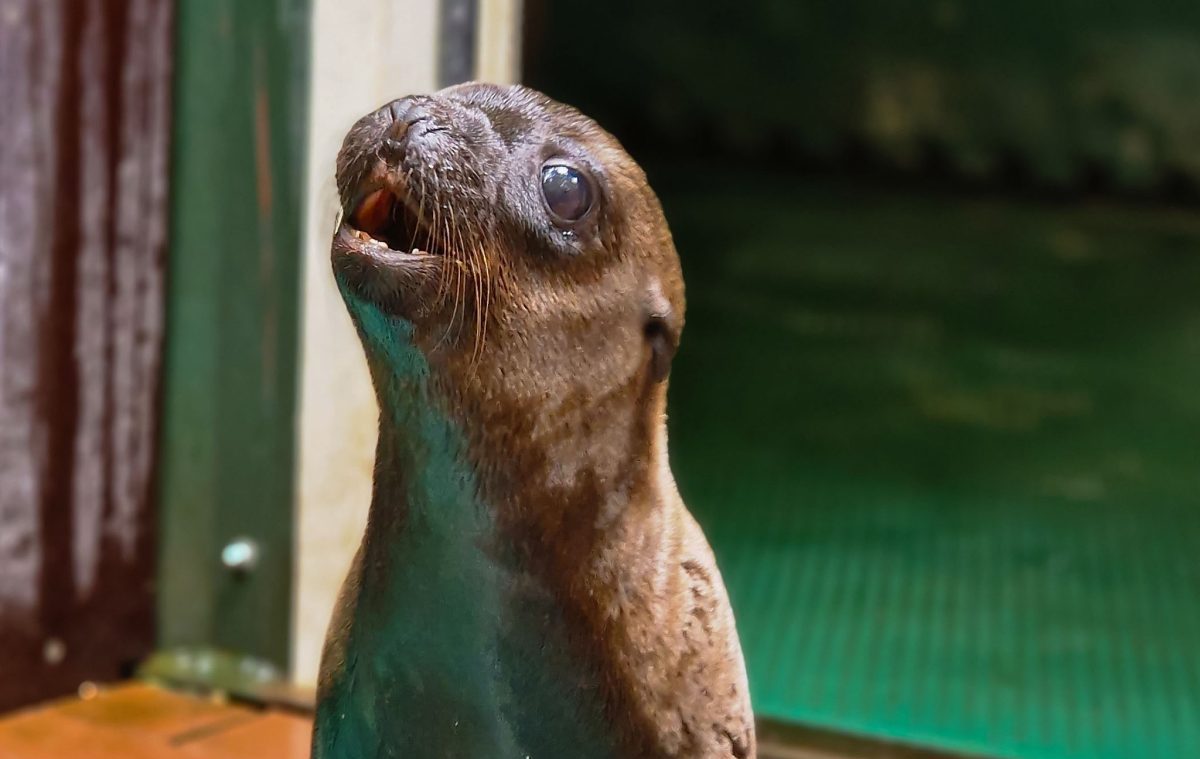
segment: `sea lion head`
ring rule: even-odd
[[[562,489],[612,490],[634,458],[645,464],[662,423],[666,376],[684,324],[683,286],[677,255],[660,205],[640,168],[609,133],[574,109],[527,88],[472,83],[394,101],[361,118],[347,134],[336,165],[342,217],[331,247],[334,272],[365,346],[381,405],[397,403],[395,389],[406,371],[418,371],[434,404],[442,404],[473,439],[486,438],[495,469],[501,452],[508,450],[528,490],[540,482],[558,498],[572,496]]]

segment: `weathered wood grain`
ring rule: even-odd
[[[114,677],[151,647],[153,630],[153,475],[163,315],[172,3],[166,0],[13,0],[0,6],[0,205],[0,674],[0,709],[73,689],[84,679]]]

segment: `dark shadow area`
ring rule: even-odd
[[[737,611],[757,711],[777,720],[974,754],[1035,759],[1169,759],[1200,754],[1200,569],[1193,557],[1200,540],[1200,299],[1200,229],[1192,145],[1172,142],[1185,102],[1151,113],[1138,88],[1172,102],[1178,90],[1152,82],[1154,70],[1185,80],[1197,71],[1200,21],[1194,9],[991,6],[975,3],[752,3],[738,10],[620,2],[598,15],[550,4],[534,10],[527,82],[598,117],[642,162],[670,220],[688,284],[688,324],[671,379],[670,423],[673,464],[685,497],[714,544]],[[1139,68],[1128,76],[1111,68],[1118,60]],[[1074,85],[1091,81],[1096,102]]]

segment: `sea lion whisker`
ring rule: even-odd
[[[465,231],[462,224],[457,223],[457,218],[454,230],[457,241],[456,248],[460,253],[466,265],[466,276],[469,280],[470,292],[474,299],[470,304],[464,303],[464,327],[466,319],[466,310],[469,304],[472,313],[474,329],[474,340],[478,342],[479,322],[479,307],[481,299],[479,274],[476,270],[476,264],[474,257],[473,247],[467,245],[468,236],[464,234]],[[472,356],[472,364],[474,360],[474,346]],[[464,300],[468,293],[464,291]]]
[[[481,270],[481,264],[479,260],[480,252],[476,243],[472,240],[470,248],[471,268],[475,299],[473,306],[475,329],[475,337],[471,360],[472,368],[478,360],[482,352],[482,343],[485,325],[483,320],[484,308],[484,298],[483,289],[485,285],[485,278]]]
[[[449,279],[452,273],[449,269],[447,257],[444,257],[439,275],[437,295],[435,302],[438,307],[442,306],[450,296]],[[440,195],[436,195],[432,199],[434,211],[434,220],[429,232],[431,239],[439,240],[439,246],[444,250],[445,246],[440,242],[443,219],[442,214],[442,204]]]
[[[452,297],[450,315],[445,328],[441,337],[435,345],[435,350],[439,348],[444,344],[453,344],[452,336],[458,316],[459,306],[462,299],[460,292],[462,288],[462,268],[457,256],[446,255],[447,264],[453,268],[453,291],[448,294]],[[438,232],[439,240],[446,241],[449,237],[449,219],[443,218],[444,227],[439,224]],[[448,214],[452,212],[452,207],[447,206],[446,210]],[[444,242],[439,245],[443,250],[447,249]],[[441,207],[440,201],[437,206]]]
[[[476,235],[475,242],[475,255],[478,256],[484,270],[481,274],[481,302],[475,306],[479,311],[479,335],[476,339],[476,361],[484,355],[484,346],[487,339],[487,320],[492,304],[492,275],[491,266],[487,261],[487,253]]]
[[[459,264],[457,270],[459,275],[456,281],[456,300],[451,320],[452,325],[457,323],[453,340],[457,344],[461,339],[467,315],[467,309],[468,279],[469,271],[462,258],[461,251],[456,250],[454,258]],[[448,206],[449,218],[446,236],[448,241],[453,238],[458,227],[457,218],[453,206]]]
[[[426,222],[424,217],[425,213],[425,199],[426,193],[423,175],[420,179],[420,192],[417,201],[416,223],[414,224],[410,234],[410,240],[408,246],[408,250],[412,250],[415,246],[420,232],[420,226]],[[412,180],[412,172],[405,169],[401,168],[402,175],[404,176],[406,186],[411,186]]]

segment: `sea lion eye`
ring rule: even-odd
[[[583,172],[569,165],[561,163],[547,163],[541,170],[542,193],[548,208],[556,222],[569,223],[577,222],[585,216],[592,206],[592,192],[588,176]]]

